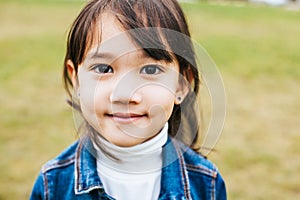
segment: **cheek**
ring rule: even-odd
[[[175,99],[173,92],[166,88],[162,87],[154,87],[152,88],[147,90],[147,94],[144,96],[145,100],[149,106],[149,111],[150,115],[154,115],[159,116],[165,120],[168,120],[172,112],[174,105],[174,97]]]
[[[80,84],[78,90],[79,88],[80,98],[79,96],[80,102],[80,104],[82,112],[87,121],[94,123],[92,124],[96,123],[97,119],[97,113],[101,113],[101,108],[104,108],[101,105],[107,104],[106,97],[107,92],[105,91],[105,87],[100,86],[98,81],[94,79],[85,77],[80,77],[79,82]]]
[[[86,76],[79,76],[79,87],[78,89],[80,94],[80,98],[81,108],[84,110],[88,108],[91,109],[93,106],[95,102],[95,98],[94,97],[96,93],[96,82]]]

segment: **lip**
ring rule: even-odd
[[[146,114],[127,113],[113,113],[111,114],[106,114],[106,116],[110,117],[112,119],[117,122],[122,123],[131,123],[135,121],[139,120],[147,116]]]

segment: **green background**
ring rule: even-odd
[[[300,198],[300,114],[300,12],[281,7],[272,7],[252,5],[241,2],[211,3],[183,4],[190,26],[192,37],[208,51],[218,67],[223,78],[227,99],[227,112],[225,124],[221,138],[208,158],[217,164],[226,182],[229,199],[251,200],[256,199],[284,199],[295,200]],[[65,101],[66,97],[62,85],[61,76],[67,31],[72,21],[86,2],[72,0],[58,1],[18,1],[14,1],[0,1],[0,160],[0,199],[28,199],[33,184],[42,164],[56,155],[76,139],[72,113]]]

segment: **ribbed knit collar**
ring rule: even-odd
[[[105,154],[94,145],[96,149],[97,157],[97,166],[102,166],[108,169],[114,170],[119,172],[131,174],[148,173],[159,170],[161,170],[162,166],[162,146],[166,143],[168,136],[168,125],[167,122],[161,132],[151,139],[143,143],[130,147],[120,147],[113,144],[104,139],[99,137],[100,142],[102,143],[106,151],[120,160],[115,160],[111,158]]]

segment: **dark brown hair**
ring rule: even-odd
[[[94,41],[96,36],[93,35],[99,21],[101,14],[107,11],[114,14],[119,23],[124,30],[131,30],[135,29],[141,31],[135,32],[129,32],[130,36],[140,47],[144,47],[148,43],[155,43],[161,48],[143,48],[146,54],[155,59],[170,62],[174,59],[179,63],[180,69],[180,73],[188,80],[191,87],[187,96],[180,105],[175,105],[171,116],[168,121],[169,125],[169,136],[176,137],[193,148],[195,151],[199,132],[197,113],[201,111],[195,109],[196,97],[198,93],[199,85],[199,75],[194,52],[187,23],[183,12],[177,0],[92,0],[84,7],[72,25],[69,32],[66,51],[63,76],[64,84],[72,105],[80,110],[79,105],[74,103],[74,99],[72,99],[72,92],[73,87],[71,79],[67,69],[67,61],[70,60],[74,63],[75,72],[77,73],[78,67],[84,60],[87,53]],[[163,29],[175,31],[187,37],[178,37],[178,34],[168,34],[164,31],[147,33],[147,29],[153,27],[158,27]],[[94,130],[90,126],[88,130]]]

